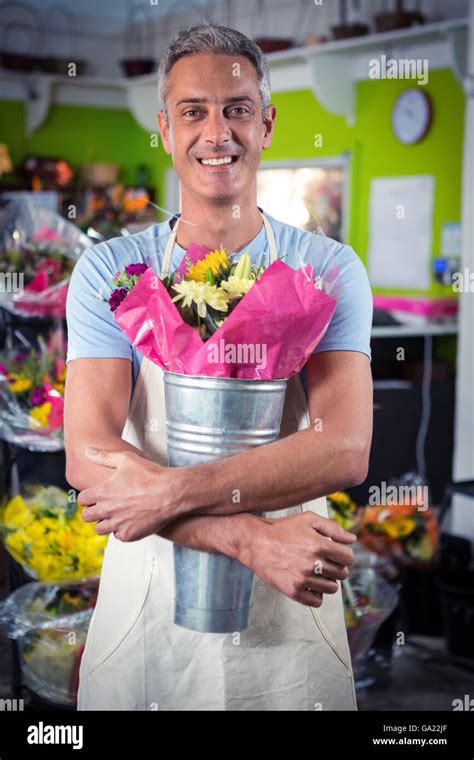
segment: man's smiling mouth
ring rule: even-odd
[[[224,155],[226,156],[214,157],[198,157],[197,159],[200,164],[204,166],[210,166],[214,167],[219,166],[227,166],[237,162],[239,155]]]

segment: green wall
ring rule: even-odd
[[[141,164],[147,164],[150,185],[156,188],[161,199],[164,166],[170,166],[170,160],[161,147],[150,147],[150,134],[139,126],[128,110],[62,105],[55,105],[51,108],[46,121],[28,140],[24,140],[24,104],[17,101],[0,101],[0,142],[7,143],[14,164],[18,166],[27,155],[40,155],[60,157],[70,162],[75,170],[83,163],[100,162],[112,162],[121,164],[123,181],[131,184],[136,182],[137,167]],[[11,181],[11,176],[5,175],[4,182]]]
[[[277,124],[273,145],[264,155],[265,160],[335,156],[347,151],[351,154],[351,180],[349,210],[348,243],[352,245],[364,262],[367,264],[369,200],[371,178],[419,174],[433,174],[435,179],[433,258],[440,253],[441,227],[444,222],[459,221],[461,214],[462,151],[464,127],[464,95],[461,85],[450,70],[430,71],[429,83],[425,89],[431,97],[434,108],[434,117],[431,131],[422,142],[414,146],[404,146],[397,141],[391,130],[391,112],[398,94],[412,84],[404,80],[369,80],[358,83],[356,98],[356,119],[353,127],[348,126],[345,119],[324,111],[309,90],[275,94],[273,100],[277,108]],[[434,282],[428,293],[443,294],[452,292]],[[323,139],[322,147],[315,147],[314,134],[321,134]],[[392,292],[387,290],[378,290],[374,292]]]
[[[433,256],[439,254],[441,227],[444,222],[459,221],[461,210],[461,183],[464,112],[464,95],[460,84],[449,69],[430,72],[429,84],[425,87],[434,103],[434,122],[430,133],[419,145],[407,147],[397,142],[391,130],[390,116],[397,94],[413,84],[404,80],[369,80],[358,83],[356,97],[356,117],[354,126],[349,127],[345,119],[326,112],[308,89],[275,94],[273,100],[277,108],[277,123],[273,146],[262,155],[264,160],[316,158],[339,155],[347,150],[351,155],[351,178],[349,208],[348,241],[367,264],[369,191],[371,178],[427,173],[435,176]],[[138,165],[145,162],[149,168],[150,183],[156,187],[159,205],[164,201],[164,172],[170,165],[170,159],[161,148],[150,148],[150,134],[142,129],[127,110],[58,105],[52,107],[43,126],[27,141],[23,140],[24,105],[13,101],[0,101],[0,141],[8,144],[14,164],[29,154],[57,155],[70,161],[76,169],[82,162],[109,161],[122,163],[124,181],[134,183]],[[445,294],[447,290],[434,283],[428,293]],[[315,147],[315,134],[322,134],[323,147]]]

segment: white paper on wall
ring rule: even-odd
[[[369,271],[371,283],[373,287],[412,289],[429,289],[431,280],[430,271],[433,231],[434,176],[429,175],[412,176],[391,178],[377,178],[371,181],[369,208]]]

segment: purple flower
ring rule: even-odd
[[[22,362],[28,358],[28,353],[22,352],[17,352],[13,357],[13,362],[16,363]]]
[[[134,263],[127,265],[125,269],[125,273],[131,276],[138,275],[142,275],[146,271],[147,267],[144,263]]]
[[[5,375],[9,372],[7,365],[1,362],[0,363],[0,374]]]
[[[46,401],[46,392],[44,386],[35,387],[30,396],[30,403],[34,406],[38,406],[42,404]]]
[[[115,311],[127,295],[128,291],[127,289],[122,287],[123,288],[118,288],[113,291],[109,299],[109,304],[111,311]]]

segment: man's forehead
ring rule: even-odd
[[[253,83],[257,88],[258,84],[257,72],[250,60],[243,56],[236,56],[224,54],[195,54],[182,57],[174,64],[169,73],[169,85],[174,89],[194,83],[198,84],[202,87],[207,83],[217,87],[221,81],[227,87],[237,88],[241,89],[243,80],[245,80],[245,89],[251,89]]]

